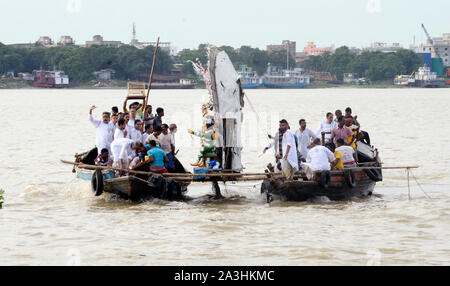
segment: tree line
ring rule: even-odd
[[[238,69],[242,64],[252,68],[258,75],[263,75],[266,71],[269,63],[273,66],[283,68],[287,68],[287,51],[275,51],[269,54],[267,51],[247,46],[243,46],[238,49],[236,49],[230,46],[221,46],[219,48],[227,53],[234,66]],[[198,49],[190,50],[186,50],[179,53],[178,58],[179,62],[183,64],[183,73],[189,75],[194,75],[194,71],[189,61],[195,61],[197,59],[204,64],[207,62],[207,44],[200,44]],[[290,54],[289,58],[290,68],[295,67],[295,60]]]
[[[17,73],[28,72],[41,69],[48,70],[63,70],[69,76],[71,80],[81,82],[91,80],[94,78],[93,72],[104,69],[114,69],[116,78],[126,80],[133,79],[140,74],[148,74],[152,66],[154,51],[154,47],[150,46],[143,49],[138,49],[129,45],[125,45],[118,48],[94,45],[89,47],[70,46],[45,48],[38,45],[28,49],[21,49],[8,46],[0,43],[0,74],[3,74],[12,69]],[[160,50],[157,56],[157,64],[155,67],[155,72],[161,74],[169,74],[173,68],[173,60],[171,56],[164,51]]]
[[[81,82],[90,80],[94,78],[93,72],[103,69],[114,69],[116,78],[124,80],[134,79],[140,74],[148,74],[151,69],[154,51],[154,46],[149,46],[142,50],[129,45],[125,45],[118,48],[101,46],[81,47],[77,46],[55,47],[45,48],[37,44],[33,47],[28,49],[21,49],[0,44],[0,75],[12,69],[17,73],[41,69],[50,70],[64,70],[72,80]],[[289,56],[290,67],[300,67],[310,71],[329,72],[336,75],[338,80],[342,80],[344,73],[357,73],[362,77],[366,77],[373,81],[390,80],[399,74],[410,74],[418,68],[422,62],[421,57],[412,51],[402,49],[394,53],[371,52],[365,51],[360,54],[355,54],[345,46],[337,49],[334,54],[328,53],[318,56],[311,56],[296,65],[294,57]],[[260,75],[264,74],[269,63],[274,67],[287,68],[287,50],[269,53],[261,49],[244,46],[238,49],[228,46],[219,47],[226,52],[237,69],[241,64],[250,67]],[[175,57],[171,57],[168,53],[162,50],[158,52],[155,74],[170,74],[176,62],[182,64],[182,76],[196,78],[191,62],[199,60],[206,65],[207,61],[207,44],[201,44],[197,49],[189,50],[184,50]]]
[[[346,46],[336,49],[334,54],[326,53],[319,56],[311,56],[299,64],[299,66],[308,70],[320,72],[329,72],[336,75],[338,80],[343,80],[344,73],[357,73],[359,76],[368,78],[372,81],[392,80],[396,75],[405,74],[411,74],[419,68],[422,64],[422,57],[414,52],[409,50],[403,49],[390,53],[385,53],[378,51],[364,51],[360,54],[352,53]]]

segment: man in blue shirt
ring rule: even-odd
[[[149,146],[150,144],[150,149],[147,153],[149,159],[150,165],[150,172],[159,173],[167,173],[164,162],[168,162],[169,161],[167,156],[165,152],[158,146],[157,145],[156,141],[152,140],[151,140]]]

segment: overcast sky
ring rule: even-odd
[[[91,39],[93,35],[100,34],[107,40],[118,40],[129,44],[132,34],[132,23],[135,22],[137,27],[137,38],[141,41],[156,41],[157,36],[161,36],[161,40],[172,42],[178,51],[184,48],[194,48],[203,43],[207,43],[237,47],[248,45],[265,49],[266,45],[279,43],[285,39],[297,41],[297,50],[301,51],[308,41],[314,41],[318,46],[343,45],[362,47],[370,46],[371,42],[398,42],[407,47],[412,44],[414,35],[418,43],[427,40],[420,26],[423,22],[431,34],[436,37],[450,31],[450,1],[446,0],[265,0],[161,0],[157,1],[119,0],[0,0],[0,41],[6,44],[35,42],[40,36],[47,35],[57,41],[61,35],[71,35],[79,45]]]

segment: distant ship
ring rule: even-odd
[[[263,78],[263,83],[264,87],[269,88],[301,88],[305,87],[310,84],[311,75],[304,70],[300,68],[296,68],[293,70],[284,70],[278,71],[269,65],[267,72]]]
[[[253,71],[251,67],[248,67],[244,65],[241,65],[239,69],[238,73],[240,77],[242,88],[247,89],[253,89],[258,88],[262,86],[262,78],[257,75],[256,72]]]
[[[446,85],[448,83],[443,79],[438,77],[436,73],[431,71],[430,67],[426,65],[419,68],[417,72],[415,72],[409,76],[403,75],[397,76],[394,80],[394,85],[401,86],[424,87],[441,87]]]

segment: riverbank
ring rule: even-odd
[[[407,88],[420,88],[418,87],[417,87],[398,86],[389,81],[385,81],[383,82],[379,82],[368,84],[358,85],[360,84],[353,84],[343,83],[341,84],[333,83],[315,82],[304,88],[309,89],[314,89],[335,88],[343,88],[347,89],[349,88],[353,88],[370,89],[368,88],[377,89],[389,89],[394,88],[398,89]],[[439,88],[449,88],[450,86],[450,85],[446,85]]]
[[[304,89],[315,89],[338,88],[357,88],[366,89],[371,88],[375,89],[402,88],[410,88],[412,87],[397,86],[388,81],[374,83],[361,85],[344,83],[340,84],[336,83],[314,82],[306,87]],[[88,82],[71,82],[67,88],[70,89],[127,89],[127,81],[125,80],[97,81],[93,80]],[[0,89],[35,89],[32,87],[26,81],[22,79],[17,79],[7,78],[5,79],[0,79]],[[195,89],[204,89],[206,86],[200,84]],[[449,88],[450,85],[447,85],[440,88]]]

